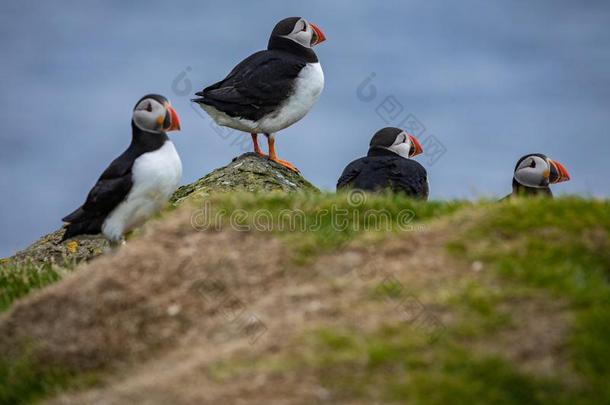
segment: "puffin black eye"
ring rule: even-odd
[[[531,163],[529,167],[531,168],[535,168],[536,166],[535,161],[532,159]]]
[[[146,107],[146,111],[151,112],[152,112],[152,103],[149,102]]]

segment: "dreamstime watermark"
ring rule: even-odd
[[[203,202],[203,207],[194,211],[191,216],[191,226],[200,231],[213,230],[218,231],[227,225],[234,230],[246,232],[253,231],[267,232],[271,231],[290,232],[314,232],[330,225],[331,229],[337,232],[354,231],[371,231],[388,232],[393,230],[406,231],[419,230],[423,225],[417,226],[413,223],[416,215],[412,209],[405,208],[394,214],[385,208],[376,209],[366,208],[367,194],[359,190],[352,190],[347,195],[348,208],[343,204],[331,204],[330,208],[324,208],[317,211],[312,215],[300,209],[282,209],[275,213],[268,209],[246,210],[240,208],[229,211],[223,208],[213,208],[211,203],[207,200]]]
[[[388,95],[377,104],[374,111],[386,125],[401,128],[418,138],[423,150],[423,155],[426,159],[427,164],[431,166],[435,164],[447,151],[446,147],[436,136],[426,133],[426,127],[411,113],[407,111],[402,103],[393,95]],[[356,90],[356,95],[359,100],[366,103],[372,102],[378,99],[378,89],[373,83],[377,73],[372,72],[359,84]]]
[[[249,134],[226,127],[218,125],[197,103],[189,102],[191,109],[208,124],[215,134],[223,140],[230,141],[229,146],[236,147],[242,152],[246,152],[250,150],[251,146],[251,139]],[[193,98],[195,91],[190,76],[192,70],[192,66],[188,66],[176,75],[172,82],[171,88],[174,96]]]

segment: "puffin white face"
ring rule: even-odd
[[[514,179],[523,186],[534,188],[546,188],[552,183],[556,183],[569,180],[569,175],[566,169],[560,163],[548,158],[543,155],[528,155],[521,160],[514,172]]]
[[[296,42],[302,46],[308,48],[310,48],[324,41],[326,36],[323,33],[315,24],[307,22],[304,18],[300,18],[295,24],[292,31],[288,34],[282,36]]]
[[[530,155],[521,161],[514,173],[515,180],[526,187],[541,188],[547,187],[549,184],[550,167],[546,160],[541,157],[533,155]]]
[[[176,130],[180,130],[180,123],[176,111],[169,105],[169,101],[165,104],[154,98],[149,97],[141,100],[136,106],[133,112],[133,121],[140,129],[151,132],[159,132]]]
[[[404,158],[408,158],[413,157],[419,154],[423,151],[422,147],[414,136],[410,135],[404,131],[402,131],[397,135],[395,140],[393,144],[386,148]]]

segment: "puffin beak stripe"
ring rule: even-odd
[[[551,166],[551,172],[549,180],[552,183],[557,183],[566,181],[570,180],[569,174],[566,168],[560,163],[551,159],[548,159]]]
[[[410,157],[412,157],[420,154],[423,153],[423,149],[421,145],[417,139],[413,136],[412,135],[408,135],[410,141],[414,148],[414,151],[411,153]]]
[[[311,45],[316,45],[326,40],[326,38],[324,34],[320,28],[314,24],[313,23],[309,23],[312,28],[314,32],[315,37]]]
[[[167,114],[169,117],[169,126],[164,129],[169,132],[170,131],[180,130],[180,121],[176,111],[171,106],[167,106]]]

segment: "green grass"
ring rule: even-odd
[[[35,264],[26,262],[20,263],[0,263],[0,312],[5,310],[17,299],[26,295],[32,291],[38,289],[55,282],[62,278],[63,275],[70,271],[68,268],[62,268],[48,263],[44,264]]]
[[[575,319],[568,342],[571,364],[582,384],[581,389],[575,399],[576,403],[610,403],[610,308],[610,202],[601,200],[588,200],[577,198],[565,198],[553,200],[537,199],[513,201],[500,204],[482,221],[449,246],[450,251],[470,260],[481,260],[492,267],[504,279],[514,284],[543,291],[558,299],[566,300]]]
[[[403,324],[380,327],[372,333],[360,334],[353,330],[327,329],[314,330],[307,336],[308,346],[312,351],[306,355],[306,360],[326,386],[341,398],[357,397],[387,401],[433,404],[459,403],[478,404],[530,404],[545,403],[561,389],[557,381],[536,377],[519,372],[509,363],[498,357],[477,355],[455,344],[453,340],[444,337],[432,345],[419,330]]]
[[[334,326],[312,328],[295,342],[291,351],[277,355],[273,361],[266,357],[249,356],[245,359],[220,362],[213,366],[213,370],[222,370],[222,378],[216,381],[221,384],[232,382],[237,374],[252,375],[267,373],[282,375],[302,372],[306,375],[314,375],[317,381],[332,394],[332,400],[337,403],[346,402],[356,399],[363,403],[462,404],[524,404],[569,403],[570,394],[557,379],[524,373],[501,357],[474,353],[465,346],[456,343],[450,333],[431,343],[424,331],[405,323],[382,326],[371,332]]]
[[[275,192],[263,194],[244,193],[217,194],[208,200],[208,204],[194,211],[193,219],[199,223],[202,229],[210,229],[218,225],[231,227],[242,230],[255,230],[272,232],[282,237],[294,252],[296,261],[302,263],[306,262],[317,254],[333,251],[347,242],[364,233],[385,235],[389,232],[406,232],[417,230],[421,223],[432,218],[450,214],[470,204],[462,201],[444,202],[433,201],[426,203],[395,194],[379,195],[355,193],[314,193],[308,194]]]
[[[502,291],[493,290],[487,285],[482,285],[476,281],[471,281],[466,284],[458,287],[456,292],[448,298],[446,304],[455,309],[459,314],[459,321],[453,326],[453,332],[456,337],[464,337],[468,338],[485,337],[514,323],[511,305],[501,309],[501,304],[508,301],[527,298],[523,293],[514,288],[509,288],[505,285]]]
[[[32,403],[44,398],[69,389],[78,389],[93,385],[99,381],[95,373],[84,373],[76,374],[60,367],[49,366],[36,361],[29,350],[24,350],[19,358],[8,360],[0,359],[0,404],[8,404],[15,405]]]

